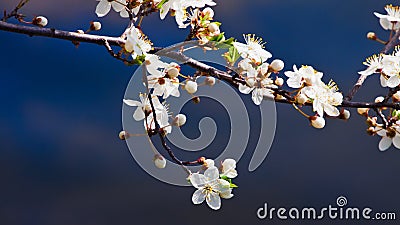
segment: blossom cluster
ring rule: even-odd
[[[259,106],[264,98],[274,99],[274,89],[283,85],[283,79],[278,77],[274,80],[271,76],[272,73],[278,73],[284,68],[284,61],[277,59],[270,64],[265,61],[272,57],[271,53],[265,50],[261,39],[249,34],[244,36],[246,43],[233,42],[233,45],[236,49],[238,53],[243,59],[238,64],[238,72],[245,82],[244,84],[239,84],[239,92],[246,94],[252,93],[252,101]]]
[[[327,85],[322,81],[323,73],[316,70],[311,66],[302,66],[299,70],[295,64],[293,67],[293,71],[286,71],[285,74],[288,78],[287,83],[289,87],[297,89],[297,94],[295,98],[298,104],[302,105],[308,103],[312,104],[313,111],[317,113],[315,114],[317,115],[309,117],[312,126],[316,128],[323,128],[325,125],[324,114],[333,117],[337,117],[341,114],[337,108],[343,101],[343,97],[342,93],[338,92],[338,88],[336,84],[331,80]]]

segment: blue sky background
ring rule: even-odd
[[[278,105],[277,133],[269,155],[260,168],[252,173],[246,172],[251,152],[247,152],[238,166],[240,176],[235,180],[239,186],[233,199],[224,201],[221,211],[215,212],[203,205],[194,207],[190,200],[194,189],[172,186],[159,182],[145,173],[132,158],[126,145],[117,136],[121,128],[121,109],[124,92],[134,68],[126,66],[110,57],[103,47],[84,43],[77,49],[67,41],[0,32],[0,100],[1,104],[0,119],[0,224],[14,225],[81,224],[89,225],[116,224],[218,224],[288,224],[281,221],[259,221],[254,212],[266,202],[273,206],[323,207],[335,203],[337,197],[343,195],[347,197],[351,206],[369,206],[378,211],[395,211],[400,217],[399,194],[400,151],[392,148],[383,154],[377,149],[379,137],[368,137],[365,132],[366,126],[362,118],[352,111],[352,119],[348,122],[328,120],[325,130],[315,130],[288,105]],[[266,47],[277,58],[283,59],[288,70],[295,64],[307,64],[323,71],[325,80],[334,79],[345,94],[357,78],[357,72],[364,68],[362,64],[365,58],[380,51],[382,46],[365,38],[367,31],[374,31],[385,40],[389,34],[381,29],[373,11],[384,12],[384,6],[389,3],[400,5],[400,1],[302,1],[290,0],[244,1],[217,1],[215,18],[223,23],[221,28],[229,36],[242,40],[242,33],[254,33],[267,41]],[[94,12],[96,1],[33,1],[22,11],[28,15],[46,15],[49,19],[49,27],[68,30],[85,29],[89,21],[97,20]],[[144,21],[143,30],[157,46],[166,46],[182,41],[188,31],[178,29],[172,17],[161,22],[156,14]],[[104,24],[100,34],[118,36],[125,29],[125,21],[112,14],[99,20]],[[355,99],[370,101],[385,91],[379,87],[378,77],[371,77]],[[343,221],[291,221],[289,224],[343,224]],[[0,9],[11,9],[18,1],[0,1]],[[369,224],[365,221],[347,221],[346,224]]]

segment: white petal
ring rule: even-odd
[[[387,18],[381,18],[380,21],[381,26],[386,30],[391,30],[393,25]]]
[[[100,1],[96,7],[96,11],[95,11],[98,17],[101,17],[105,16],[109,12],[111,8],[111,4],[106,0],[101,0],[103,1]]]
[[[221,201],[220,197],[218,193],[211,192],[208,196],[207,195],[206,201],[208,205],[211,209],[216,210],[220,209],[221,205]]]
[[[382,130],[377,131],[377,134],[380,136],[385,137],[387,135],[387,131],[384,129],[380,129]]]
[[[220,197],[225,199],[229,199],[233,197],[234,195],[232,193],[232,189],[227,190],[229,191],[222,192],[220,193]]]
[[[400,136],[398,134],[393,138],[392,142],[393,140],[393,145],[398,149],[400,149]]]
[[[292,88],[300,88],[302,84],[301,79],[301,77],[299,76],[293,76],[295,77],[290,77],[287,81],[287,85]]]
[[[219,173],[218,168],[214,166],[215,167],[210,167],[204,172],[204,176],[210,181],[211,181],[215,180],[219,178]]]
[[[190,175],[190,181],[193,186],[197,188],[198,188],[202,186],[207,182],[206,177],[202,174],[196,173],[194,173]]]
[[[394,76],[390,77],[387,81],[387,86],[393,88],[399,85],[400,84],[400,80],[398,76]]]
[[[122,0],[118,0],[111,2],[112,8],[117,12],[119,12],[125,8],[124,3]]]
[[[263,99],[263,95],[260,88],[255,88],[257,89],[253,90],[252,94],[252,98],[253,102],[257,105],[260,105]]]
[[[143,120],[145,118],[145,114],[142,109],[141,107],[138,107],[135,111],[133,115],[133,118],[137,121]]]
[[[387,81],[385,77],[384,76],[380,76],[380,80],[382,88],[383,87],[387,87]]]
[[[324,111],[325,111],[327,115],[332,116],[339,116],[340,113],[339,110],[335,107],[331,105],[327,104],[325,104],[324,107]]]
[[[392,143],[392,139],[387,137],[382,137],[381,141],[379,143],[379,149],[380,151],[384,151],[386,150],[390,147]]]
[[[254,89],[247,86],[248,85],[239,84],[239,91],[244,94],[248,94]]]
[[[129,16],[129,14],[127,10],[125,9],[124,9],[120,11],[120,16],[123,18],[128,18]]]
[[[141,106],[142,104],[141,102],[133,100],[125,99],[123,99],[123,101],[126,105],[131,106]]]
[[[192,200],[193,204],[199,204],[203,203],[206,197],[205,193],[204,193],[203,189],[199,189],[195,191],[192,196]]]

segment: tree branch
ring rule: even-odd
[[[53,38],[77,42],[91,43],[105,46],[110,55],[116,58],[119,56],[112,51],[111,46],[123,46],[126,41],[119,37],[115,37],[87,34],[81,34],[79,33],[53,29],[33,27],[22,25],[11,24],[6,22],[0,21],[0,30],[16,33],[26,34],[30,36],[40,36]],[[244,80],[237,76],[231,75],[229,73],[219,70],[204,63],[198,61],[185,55],[181,52],[173,51],[169,51],[166,49],[155,47],[150,53],[157,53],[178,61],[207,74],[227,82],[236,87],[240,84],[246,84]],[[357,102],[352,102],[351,99],[361,86],[365,79],[361,77],[340,106],[351,108],[378,108],[385,107],[400,110],[400,103],[389,103],[385,102],[381,103]],[[275,93],[283,96],[287,99],[274,101],[281,103],[293,104],[293,98],[289,95],[287,91],[280,89],[275,89]],[[400,36],[400,31],[398,31],[386,46],[383,52],[387,52],[396,45],[397,40]]]

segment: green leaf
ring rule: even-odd
[[[162,0],[157,6],[158,9],[161,9],[164,4],[170,0]]]
[[[209,41],[218,42],[224,41],[225,40],[224,33],[220,33],[219,35],[214,36],[209,39]]]
[[[232,183],[230,183],[230,188],[238,188],[238,186]]]

